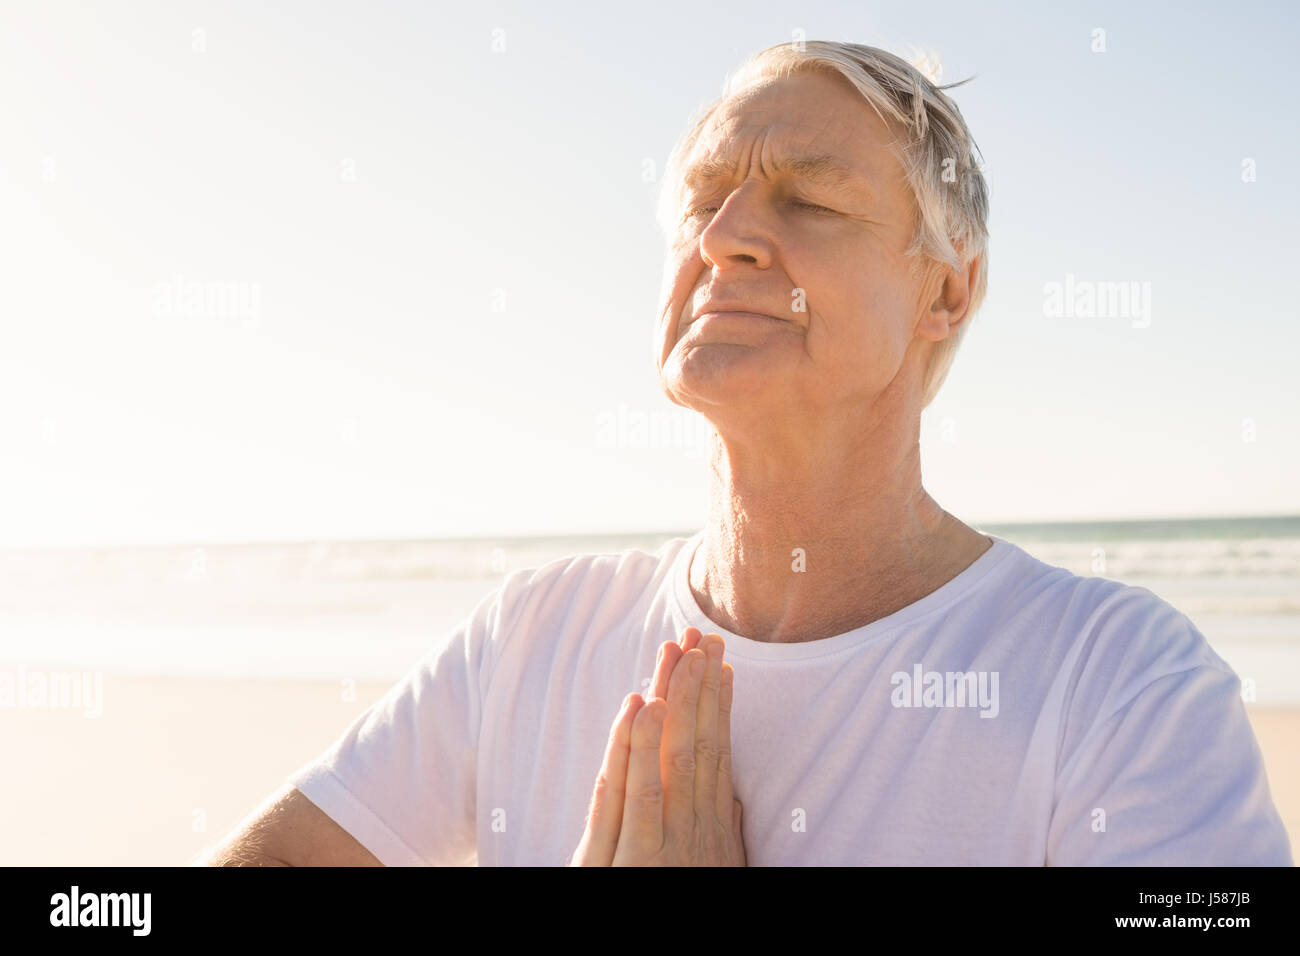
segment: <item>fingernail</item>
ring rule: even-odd
[[[703,671],[705,662],[703,657],[697,657],[692,661],[691,670],[691,675],[694,677],[700,677]]]
[[[660,724],[664,719],[666,711],[666,705],[661,706],[657,700],[650,710],[650,716],[653,721]]]

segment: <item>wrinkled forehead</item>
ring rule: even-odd
[[[788,161],[814,156],[822,162],[818,169],[795,163],[796,171],[819,174],[829,171],[843,179],[856,178],[875,183],[896,179],[901,173],[902,130],[895,124],[887,123],[845,78],[821,72],[760,80],[722,99],[703,122],[682,163],[682,185],[715,178],[750,161],[769,168],[789,167]]]
[[[790,139],[810,135],[821,123],[818,109],[809,110],[810,103],[796,96],[789,81],[784,79],[767,79],[752,84],[720,101],[705,121],[695,141],[693,152],[716,153],[730,144],[762,134]]]

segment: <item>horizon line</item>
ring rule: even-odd
[[[327,545],[377,545],[479,542],[502,540],[542,540],[558,538],[585,538],[688,537],[700,531],[677,528],[609,531],[550,531],[517,533],[497,532],[469,535],[436,535],[373,537],[290,538],[158,541],[63,545],[0,545],[0,555],[26,552],[167,549],[187,549]],[[1259,520],[1300,520],[1300,513],[1254,514],[1055,519],[1045,520],[985,520],[968,522],[972,527],[1008,529],[1108,525],[1202,523]]]

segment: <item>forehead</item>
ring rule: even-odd
[[[900,175],[897,129],[886,123],[866,100],[844,77],[817,72],[764,80],[747,87],[721,102],[704,124],[682,169],[684,186],[739,175],[746,164],[767,172],[848,185],[855,179],[878,183]]]

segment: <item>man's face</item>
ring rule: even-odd
[[[857,418],[898,375],[920,377],[925,339],[946,334],[945,323],[919,323],[942,284],[942,274],[904,256],[915,230],[914,204],[900,163],[890,146],[897,135],[844,78],[812,72],[753,85],[717,108],[684,165],[684,188],[676,230],[669,243],[657,339],[661,383],[669,398],[714,420],[808,421],[834,414]],[[821,157],[848,174],[840,181],[791,162]]]

